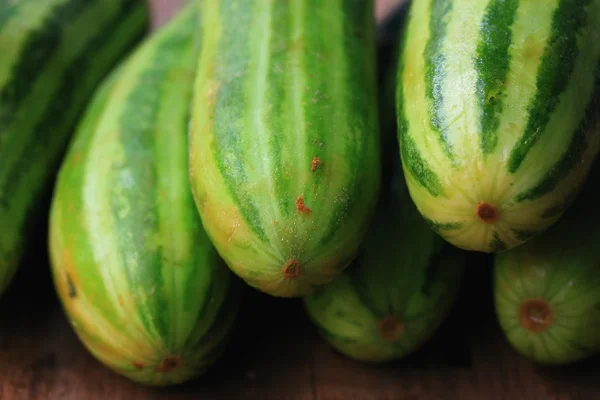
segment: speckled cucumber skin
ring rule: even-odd
[[[401,359],[421,348],[437,331],[455,302],[461,286],[465,265],[465,253],[446,242],[433,231],[417,210],[410,196],[402,171],[396,136],[394,94],[396,63],[392,61],[381,65],[380,117],[383,151],[382,191],[377,209],[361,253],[349,268],[331,283],[303,299],[306,311],[322,337],[334,348],[347,357],[367,363],[383,363]],[[386,29],[396,32],[404,20],[405,13],[397,16]],[[399,50],[397,39],[393,45],[387,46],[385,50],[393,53]]]
[[[144,385],[164,386],[182,383],[202,374],[220,358],[229,340],[237,314],[240,283],[218,255],[204,231],[194,203],[188,178],[187,131],[197,57],[197,28],[200,14],[197,2],[192,1],[169,22],[148,38],[112,73],[95,95],[80,124],[61,169],[52,204],[50,226],[50,250],[53,276],[57,291],[71,324],[86,348],[101,362],[114,371]]]
[[[435,230],[450,243],[464,249],[489,253],[498,253],[515,247],[542,233],[555,223],[570,205],[584,183],[600,144],[600,28],[600,0],[550,0],[543,2],[532,0],[421,0],[412,2],[397,81],[397,114],[401,155],[411,195],[419,210]]]
[[[378,197],[380,162],[376,91],[375,32],[372,0],[300,0],[288,1],[266,0],[208,0],[203,3],[203,51],[200,58],[190,132],[190,177],[195,200],[205,228],[219,252],[232,270],[254,288],[274,296],[300,297],[311,293],[314,288],[328,283],[352,261],[361,245]]]

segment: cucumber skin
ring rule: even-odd
[[[22,5],[8,0],[0,5],[0,45],[3,55],[0,59],[0,296],[7,289],[39,229],[46,225],[41,221],[48,218],[46,205],[49,201],[58,170],[78,119],[101,82],[142,38],[149,27],[150,15],[146,0],[65,0],[30,1]]]
[[[394,101],[394,86],[397,67],[393,56],[402,48],[403,31],[407,8],[399,9],[388,29],[395,34],[396,39],[380,51],[391,53],[390,61],[380,65],[380,121],[382,136],[383,167],[382,174],[382,194],[361,253],[349,268],[331,283],[304,298],[305,309],[320,335],[333,348],[347,357],[366,363],[385,363],[401,359],[417,351],[434,336],[454,305],[462,283],[466,261],[464,252],[448,244],[433,231],[417,210],[411,198],[403,175],[398,148]],[[382,336],[380,325],[391,317],[403,324],[396,340]]]
[[[53,279],[64,310],[80,340],[95,358],[112,370],[136,382],[149,386],[168,386],[188,381],[206,372],[222,355],[228,343],[236,318],[241,286],[220,258],[203,230],[189,187],[187,156],[187,129],[197,53],[198,2],[192,1],[166,24],[140,44],[100,87],[84,116],[61,169],[52,204],[49,237]]]
[[[191,127],[190,177],[197,207],[209,236],[230,268],[251,286],[273,296],[300,297],[329,282],[355,258],[375,208],[379,190],[380,159],[376,88],[373,1],[320,2],[300,1],[289,2],[248,0],[236,2],[209,0],[204,2],[203,48],[196,85]]]
[[[399,58],[401,67],[397,79],[397,114],[402,161],[411,196],[422,214],[447,241],[460,248],[488,253],[498,253],[519,246],[551,227],[570,206],[583,186],[600,146],[600,49],[596,44],[600,38],[600,0],[550,0],[542,10],[537,2],[529,0],[485,0],[474,2],[424,0],[412,2],[407,32],[409,37]]]
[[[494,256],[494,301],[497,318],[508,341],[519,353],[537,363],[559,365],[572,363],[592,357],[600,352],[600,307],[600,268],[600,255],[597,250],[600,233],[600,214],[597,209],[600,177],[600,165],[595,161],[588,182],[572,206],[553,227],[538,237],[519,247]],[[552,324],[540,332],[532,332],[523,325],[520,318],[520,306],[529,300],[540,301],[551,306],[553,320],[557,324]]]

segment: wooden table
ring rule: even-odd
[[[489,263],[485,256],[472,254],[469,261],[467,280],[454,310],[433,340],[417,353],[401,362],[384,366],[367,366],[347,359],[332,350],[318,337],[314,328],[308,320],[299,300],[276,299],[250,290],[244,302],[235,336],[225,357],[205,376],[191,383],[167,389],[150,389],[134,384],[101,366],[82,346],[65,319],[52,287],[44,255],[39,255],[20,271],[11,289],[0,303],[0,400],[44,400],[48,399],[83,400],[189,399],[306,400],[451,400],[455,399],[494,400],[590,400],[600,398],[600,362],[593,360],[568,367],[536,367],[518,354],[507,344],[496,322],[491,301],[491,283]]]
[[[236,333],[226,356],[205,376],[191,383],[167,389],[150,389],[134,384],[104,368],[83,347],[66,321],[52,286],[46,253],[30,253],[8,293],[0,301],[0,400],[44,400],[48,399],[85,400],[187,399],[302,400],[423,400],[436,399],[589,400],[600,398],[600,364],[597,359],[567,367],[537,367],[514,351],[504,339],[495,318],[491,296],[491,280],[489,258],[479,254],[470,254],[467,278],[456,307],[434,339],[422,350],[401,362],[384,366],[367,366],[347,359],[331,350],[317,335],[302,307],[300,300],[276,299],[250,290],[242,308]],[[155,0],[155,27],[171,15],[177,2],[170,0]],[[39,248],[45,249],[45,227],[40,227]]]

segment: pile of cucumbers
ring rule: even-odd
[[[40,218],[49,218],[48,244],[54,285],[70,323],[86,348],[104,365],[136,382],[157,386],[176,385],[199,376],[221,358],[235,329],[242,292],[251,288],[272,296],[300,299],[323,339],[345,356],[368,363],[390,362],[417,351],[434,335],[454,305],[464,277],[467,252],[484,252],[493,257],[495,313],[508,341],[524,355],[541,364],[567,364],[600,353],[600,254],[594,246],[600,231],[600,167],[594,165],[600,144],[600,0],[549,0],[543,7],[535,0],[421,0],[409,2],[390,65],[378,68],[374,0],[189,0],[165,25],[149,33],[150,10],[147,0],[5,0],[0,3],[0,295],[7,289],[25,253],[40,247],[29,238]],[[52,197],[50,210],[38,206],[49,190]]]

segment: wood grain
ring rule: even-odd
[[[321,340],[308,320],[299,300],[275,299],[248,289],[235,335],[225,357],[206,375],[191,383],[168,389],[148,389],[130,382],[106,369],[87,353],[66,321],[52,287],[44,255],[37,254],[20,272],[17,280],[0,305],[0,399],[63,399],[70,400],[91,399],[205,399],[366,400],[428,400],[479,399],[570,400],[599,398],[600,388],[596,376],[600,371],[598,360],[561,368],[537,368],[510,348],[502,336],[494,318],[492,305],[489,260],[481,255],[470,255],[468,277],[455,309],[435,338],[417,353],[400,362],[384,366],[368,366],[349,360],[332,350]]]
[[[34,245],[38,249],[30,252],[8,293],[0,301],[0,400],[98,400],[102,399],[131,400],[243,399],[271,400],[451,400],[455,399],[568,400],[600,398],[600,384],[596,377],[600,372],[598,359],[563,368],[539,368],[519,355],[507,344],[495,320],[491,297],[490,258],[477,254],[470,254],[467,278],[456,307],[434,339],[418,352],[399,363],[383,366],[368,366],[347,359],[330,349],[319,337],[309,321],[299,300],[272,298],[248,289],[234,337],[226,355],[207,375],[187,384],[167,389],[150,389],[135,384],[105,368],[88,353],[74,334],[63,313],[51,282],[46,251],[46,226],[41,226]],[[159,26],[175,12],[181,1],[153,0],[154,26]],[[378,3],[380,17],[388,8],[393,0]]]

